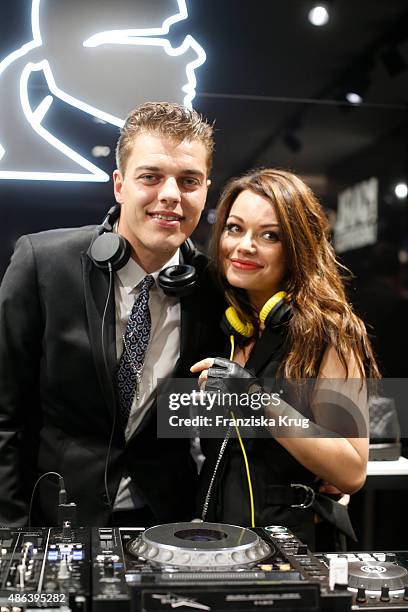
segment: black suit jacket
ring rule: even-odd
[[[88,525],[103,525],[107,523],[111,509],[105,494],[104,473],[109,441],[113,432],[108,471],[109,496],[114,499],[123,470],[127,469],[135,485],[152,510],[158,523],[192,518],[196,471],[190,456],[188,440],[157,439],[156,431],[155,406],[150,410],[136,433],[126,445],[117,414],[117,401],[114,381],[117,364],[115,344],[115,310],[113,294],[109,300],[104,328],[105,360],[102,348],[102,319],[109,288],[109,275],[94,266],[87,253],[96,228],[85,228],[54,230],[20,238],[0,290],[0,524],[22,525],[27,522],[28,503],[36,478],[47,471],[57,471],[64,477],[69,500],[78,503],[78,523]],[[222,341],[218,326],[221,303],[210,280],[202,255],[194,262],[199,274],[198,287],[193,294],[181,299],[181,356],[174,369],[174,377],[188,377],[190,365],[200,358],[220,352],[217,343]],[[55,525],[58,488],[57,477],[48,477],[41,480],[35,499],[33,524]]]

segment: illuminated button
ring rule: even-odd
[[[290,571],[291,569],[291,565],[288,563],[283,563],[279,565],[279,570],[282,571]]]
[[[286,532],[289,530],[285,527],[281,526],[268,526],[264,529],[273,533],[281,533]]]
[[[82,560],[83,556],[83,552],[81,551],[75,551],[74,549],[72,556],[73,560]]]
[[[55,550],[55,552],[50,551],[48,554],[48,560],[51,561],[57,561],[58,559],[58,554]]]

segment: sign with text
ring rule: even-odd
[[[373,177],[345,190],[339,194],[338,199],[337,220],[334,228],[334,245],[337,252],[341,253],[359,248],[376,243],[377,239],[378,211],[378,179]]]

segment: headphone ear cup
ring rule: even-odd
[[[193,266],[185,264],[180,264],[167,267],[161,271],[158,277],[158,282],[160,287],[167,296],[174,297],[182,297],[192,293],[197,283],[197,274],[195,269]]]
[[[264,327],[278,325],[284,321],[291,311],[291,306],[285,301],[286,293],[287,292],[281,291],[272,296],[264,305],[259,314],[259,320],[266,326]]]
[[[191,263],[193,261],[197,254],[194,244],[190,238],[187,238],[182,244],[180,248],[180,249],[182,256],[182,261],[185,262],[189,262]]]
[[[291,313],[291,306],[283,301],[282,301],[280,305],[272,312],[266,317],[265,322],[265,326],[276,326],[281,324],[289,320]]]
[[[119,234],[109,232],[105,232],[96,237],[92,243],[89,250],[89,255],[96,267],[103,270],[108,270],[109,264],[111,264],[112,270],[116,271],[124,267],[129,260],[131,253],[131,248],[129,243],[124,237]]]
[[[249,338],[253,336],[254,332],[254,327],[250,322],[244,323],[240,318],[234,307],[231,306],[226,309],[221,323],[221,327],[224,332],[228,336],[232,334],[237,338],[242,341]]]

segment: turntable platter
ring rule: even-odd
[[[267,558],[273,553],[272,544],[268,544],[254,532],[242,527],[207,522],[199,523],[184,522],[161,525],[149,528],[128,544],[128,550],[132,555],[148,560],[154,565],[196,570],[208,569],[213,570],[221,570],[241,568],[248,568]]]
[[[369,561],[364,561],[360,562],[351,562],[348,567],[349,575],[349,587],[354,588],[363,587],[370,591],[380,590],[384,586],[388,586],[390,590],[403,590],[408,584],[408,573],[405,568],[394,563]]]

